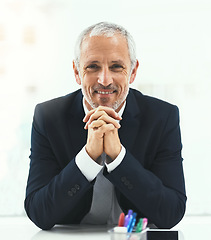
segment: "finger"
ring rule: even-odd
[[[99,118],[98,114],[94,115],[94,113],[86,124],[84,128],[84,129],[88,129],[88,125],[89,125],[94,121],[98,120],[102,120],[107,124],[111,123],[112,125],[113,123],[114,127],[119,129],[121,126],[117,121],[118,120],[116,120],[112,118],[107,115],[103,114],[105,115],[101,115]],[[97,118],[99,119],[95,119],[95,117]]]
[[[107,123],[112,123],[116,126],[114,127],[120,128],[120,125],[117,121],[117,120],[111,117],[104,111],[97,111],[93,113],[90,117],[85,126],[85,129],[87,129],[87,127],[90,123],[91,125],[91,122],[98,119],[102,119]]]
[[[97,110],[98,111],[102,111],[106,112],[106,114],[113,118],[117,120],[121,120],[122,119],[116,111],[112,108],[104,106],[99,106]]]
[[[98,119],[104,115],[107,115],[107,113],[103,111],[97,111],[93,113],[89,118],[87,122],[87,124],[89,124],[93,121]]]
[[[114,111],[115,110],[109,107],[101,106],[100,106],[97,108],[92,110],[87,113],[83,120],[85,122],[87,122],[92,114],[99,111],[103,111],[111,117],[112,117],[117,120],[121,120],[122,119],[118,114],[118,113]]]
[[[83,119],[83,122],[87,122],[92,114],[95,113],[96,109],[92,109],[94,110],[91,110],[87,113]]]
[[[106,115],[102,115],[99,119],[100,120],[102,120],[108,124],[110,124],[110,123],[114,125],[115,128],[120,128],[121,127],[117,120],[114,120],[116,119],[109,117],[111,116]]]
[[[98,131],[98,135],[99,133],[100,135],[108,133],[110,131],[114,131],[112,130],[116,129],[114,125],[112,123],[106,124],[107,123],[102,120],[96,120],[98,121],[93,121],[92,124],[89,125],[89,128],[91,128],[95,131]]]
[[[103,134],[104,135],[111,131],[112,131],[116,128],[115,127],[114,125],[110,123],[111,124],[103,124],[99,127],[98,128],[94,128],[94,131],[95,129],[98,133],[98,134],[102,135]]]
[[[109,124],[107,124],[102,126],[102,129],[104,132],[105,135],[106,133],[114,130],[115,128],[115,126],[111,123]]]
[[[101,127],[106,124],[106,122],[102,120],[95,120],[97,121],[93,121],[89,126],[91,128],[95,130]]]

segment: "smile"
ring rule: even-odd
[[[104,95],[109,94],[111,94],[115,92],[116,91],[109,92],[101,91],[97,91],[98,94],[106,94]]]

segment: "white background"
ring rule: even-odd
[[[188,199],[186,215],[211,215],[211,193],[210,189],[211,181],[210,173],[211,167],[211,142],[210,138],[211,128],[211,98],[210,94],[211,86],[211,2],[207,0],[111,0],[102,1],[92,0],[0,0],[0,216],[19,215],[24,214],[23,204],[29,164],[30,132],[34,108],[37,103],[66,94],[79,88],[74,79],[72,64],[75,42],[78,35],[82,30],[92,24],[102,21],[114,22],[123,26],[133,35],[137,46],[137,57],[140,63],[139,72],[135,82],[130,86],[138,89],[146,94],[161,98],[177,105],[180,109],[180,113],[183,148],[184,167]]]

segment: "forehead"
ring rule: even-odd
[[[105,59],[103,58],[108,58],[112,60],[117,60],[114,58],[119,58],[122,60],[127,61],[125,62],[130,61],[128,46],[127,41],[124,37],[119,34],[115,34],[111,37],[101,36],[95,36],[84,38],[86,39],[82,42],[81,49],[81,56],[80,56],[82,61],[96,58],[96,60]]]

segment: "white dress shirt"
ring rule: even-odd
[[[126,150],[125,150],[124,146],[121,146],[121,150],[119,154],[115,160],[108,164],[105,162],[101,165],[97,163],[90,157],[86,151],[85,146],[84,146],[78,154],[77,154],[75,159],[76,163],[76,164],[80,170],[87,179],[87,180],[91,182],[94,179],[104,166],[106,166],[108,172],[110,172],[114,170],[122,161],[125,155]],[[126,101],[118,113],[121,118],[125,108],[126,103]],[[83,106],[85,114],[89,113],[83,98]]]

